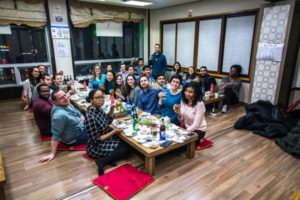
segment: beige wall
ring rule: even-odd
[[[153,48],[155,43],[160,43],[160,21],[167,20],[182,18],[187,18],[188,14],[188,10],[192,10],[192,17],[201,16],[213,15],[217,14],[228,13],[240,12],[246,10],[261,8],[259,7],[265,2],[262,0],[225,0],[227,1],[221,0],[204,0],[204,1],[177,6],[169,7],[169,8],[150,10],[150,46],[151,52]],[[247,103],[249,102],[250,84],[248,83],[243,83],[240,93],[240,100]]]

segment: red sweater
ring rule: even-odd
[[[33,106],[33,110],[34,118],[40,131],[40,134],[43,134],[44,131],[50,130],[51,124],[51,110],[53,106],[53,102],[50,99],[46,100],[39,97],[37,97],[35,101]]]

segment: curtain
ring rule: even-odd
[[[34,27],[45,26],[47,22],[47,21],[44,4],[43,1],[39,0],[31,0],[23,1],[19,0],[15,1],[9,0],[3,0],[1,1],[0,2],[0,25],[7,25],[11,24],[22,25],[26,25]]]
[[[70,17],[74,27],[83,28],[89,26],[90,24],[94,24],[98,22],[110,21],[117,22],[130,21],[137,22],[145,17],[145,10],[141,9],[125,7],[109,5],[84,2],[80,2],[75,0],[69,0],[70,10]]]

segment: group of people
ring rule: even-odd
[[[152,67],[144,65],[144,60],[140,58],[137,66],[128,66],[121,64],[119,72],[115,74],[112,69],[111,64],[106,67],[105,75],[98,64],[92,66],[92,76],[89,83],[91,90],[87,98],[92,104],[83,115],[70,101],[68,97],[76,92],[71,88],[67,91],[61,90],[62,78],[62,73],[55,74],[52,78],[45,71],[41,71],[38,67],[32,69],[29,80],[25,80],[22,98],[28,107],[32,106],[34,117],[42,135],[52,135],[51,144],[51,153],[40,158],[41,162],[54,159],[59,142],[72,146],[82,144],[87,144],[87,152],[89,156],[96,159],[99,175],[104,174],[104,164],[113,164],[115,160],[122,158],[130,153],[130,147],[116,136],[122,131],[111,124],[114,118],[115,103],[112,105],[108,114],[101,108],[105,102],[104,95],[109,94],[121,101],[125,101],[137,105],[139,112],[147,112],[153,115],[168,116],[171,122],[179,126],[183,126],[189,131],[196,133],[200,137],[196,144],[196,149],[202,149],[207,125],[205,118],[206,107],[202,100],[203,92],[210,91],[212,83],[217,88],[216,80],[212,77],[208,75],[206,67],[201,67],[199,77],[195,72],[194,67],[189,67],[187,76],[183,73],[179,62],[176,62],[173,67],[168,84],[165,75],[167,68],[166,58],[160,51],[160,45],[156,44],[154,53],[151,57],[150,63]],[[222,111],[226,112],[227,106],[238,102],[238,96],[241,83],[239,76],[242,68],[238,65],[233,65],[228,76],[224,77],[220,87],[225,95],[225,99]]]

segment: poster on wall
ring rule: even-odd
[[[10,25],[5,25],[7,26],[0,26],[0,34],[5,34],[10,35],[11,33],[11,29]]]
[[[69,57],[70,55],[70,51],[68,42],[69,43],[70,41],[68,40],[56,40],[55,43],[55,48],[57,52],[57,56],[60,57]]]
[[[69,39],[70,37],[70,31],[68,27],[63,27],[51,26],[51,32],[52,38],[57,39]]]
[[[269,60],[279,62],[281,62],[283,48],[284,46],[284,44],[273,44],[263,43],[259,43],[256,57],[257,60]]]

